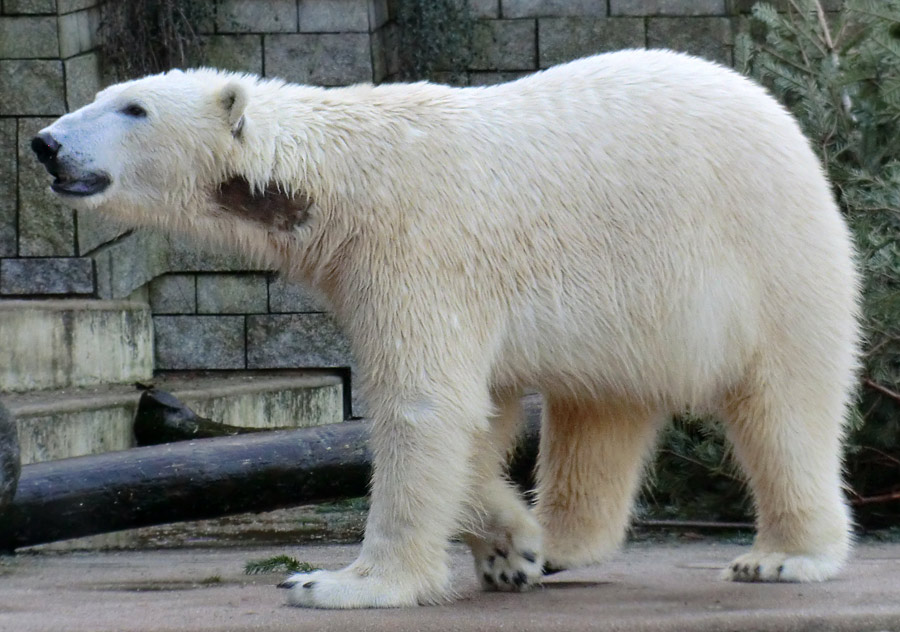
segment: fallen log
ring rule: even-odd
[[[27,465],[22,470],[16,497],[0,520],[0,550],[10,551],[25,546],[137,527],[226,516],[239,513],[268,511],[297,505],[366,494],[372,461],[367,446],[368,422],[347,422],[318,427],[203,439]],[[530,405],[524,441],[510,471],[531,473],[537,443],[539,406]]]

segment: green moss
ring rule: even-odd
[[[291,556],[285,555],[279,555],[268,558],[256,560],[252,560],[246,563],[245,568],[245,574],[282,573],[309,572],[319,569],[306,562],[301,562]]]
[[[471,58],[474,20],[470,16],[468,0],[401,0],[397,3],[396,20],[398,31],[398,48],[399,78],[406,81],[425,80],[464,85],[467,81],[467,71]]]

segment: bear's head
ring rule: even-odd
[[[312,200],[295,185],[300,179],[275,172],[275,139],[278,134],[266,121],[256,126],[248,112],[249,95],[261,85],[259,78],[207,69],[184,71],[177,70],[111,86],[100,92],[92,103],[55,121],[32,139],[32,149],[54,179],[50,188],[73,208],[99,210],[130,225],[153,225],[205,234],[228,232],[229,225],[241,225],[246,235],[248,224],[267,234],[274,232],[288,233],[305,221]],[[267,80],[268,93],[277,92],[283,84]],[[264,96],[258,110],[267,109]]]
[[[246,91],[237,78],[211,71],[172,72],[114,85],[100,92],[92,103],[59,119],[32,139],[32,149],[54,178],[51,189],[77,208],[102,206],[112,202],[169,207],[178,200],[172,196],[188,197],[198,184],[213,181],[225,174],[235,138],[243,132]]]

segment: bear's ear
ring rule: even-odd
[[[232,134],[235,138],[239,137],[242,131],[245,120],[244,113],[248,99],[247,91],[243,85],[237,81],[233,80],[227,83],[221,91],[219,97],[219,102],[225,112],[227,121]]]

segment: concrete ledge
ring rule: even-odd
[[[168,376],[151,381],[159,388],[173,393],[200,415],[231,425],[251,427],[306,427],[343,421],[343,387],[341,377],[323,372],[307,371],[276,374],[257,373],[230,375],[226,377],[190,374]],[[93,388],[31,392],[4,397],[4,401],[17,420],[23,464],[129,449],[134,446],[133,421],[140,393],[133,385],[107,385]]]
[[[153,362],[150,310],[146,304],[126,301],[57,300],[26,301],[10,300],[0,302],[0,390],[20,391],[146,380],[152,376]]]

